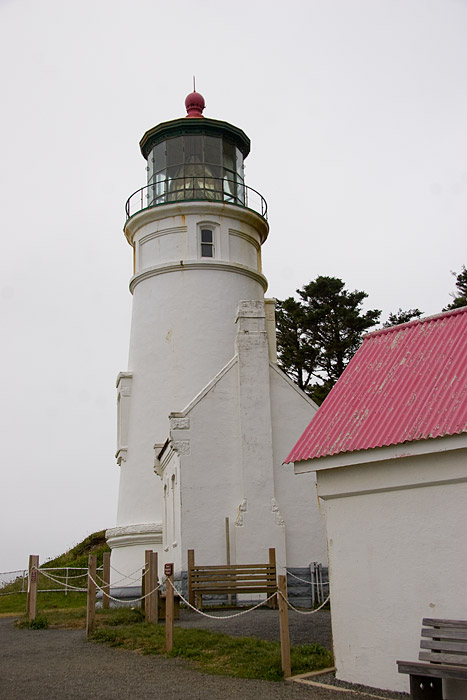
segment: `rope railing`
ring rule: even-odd
[[[40,574],[41,574],[46,578],[50,580],[54,583],[59,584],[63,586],[63,588],[58,590],[64,590],[68,589],[73,590],[80,592],[84,592],[87,590],[86,588],[73,586],[72,584],[63,584],[62,581],[47,573],[42,569],[35,567],[33,567],[31,571],[35,571]],[[87,574],[83,574],[82,576],[87,578]],[[46,592],[51,592],[50,590]]]
[[[282,593],[283,592],[278,591],[278,593],[285,602],[290,609],[299,614],[306,615],[311,615],[317,612],[323,608],[330,600],[330,594],[326,599],[319,607],[312,610],[306,611],[300,610],[293,606],[290,602]]]
[[[255,605],[239,612],[227,615],[213,615],[200,610],[191,604],[176,587],[169,578],[167,578],[146,594],[130,600],[115,597],[111,595],[87,572],[87,576],[98,590],[115,602],[126,604],[133,604],[146,599],[151,595],[162,588],[167,583],[169,583],[182,602],[189,608],[200,615],[207,618],[217,620],[228,620],[243,616],[257,609],[271,600],[277,595],[281,596],[290,609],[299,614],[306,615],[310,615],[315,613],[322,609],[330,600],[330,596],[316,609],[309,611],[304,611],[297,608],[277,589],[268,597],[260,601]],[[54,577],[48,574],[43,574],[53,582],[58,583]],[[69,587],[73,590],[82,591],[87,589],[74,587],[69,583]],[[34,567],[37,572],[43,573],[45,570]]]
[[[134,571],[129,574],[126,575],[119,571],[111,565],[110,567],[112,571],[122,577],[118,582],[129,579],[139,584],[140,576],[136,578],[132,578],[141,572],[141,567],[139,567]]]
[[[208,614],[200,610],[191,604],[177,589],[171,581],[170,579],[166,579],[169,583],[175,592],[185,604],[195,612],[196,612],[204,617],[211,618],[209,619],[226,620],[231,619],[242,616],[249,613],[263,605],[268,602],[276,595],[277,591],[276,591],[267,598],[259,602],[259,603],[252,607],[235,614],[218,616]]]
[[[18,570],[0,572],[0,596],[4,596],[9,595],[25,593],[26,589],[27,573],[27,569],[22,569]],[[12,586],[21,586],[21,589],[13,590],[3,590],[6,588]]]
[[[83,573],[74,575],[65,574],[63,575],[55,574],[55,578],[60,579],[62,579],[66,581],[70,579],[73,579],[82,578],[86,576],[87,568],[83,568]],[[54,571],[55,569],[46,569],[40,568],[39,570],[38,568],[38,573],[42,573],[46,575],[45,571]],[[57,569],[57,570],[61,571],[63,569]]]
[[[154,588],[144,595],[132,599],[117,598],[109,593],[90,575],[88,570],[83,567],[74,567],[75,569],[82,568],[86,573],[73,578],[86,576],[93,583],[97,590],[106,595],[109,599],[122,604],[133,604],[143,601],[169,583],[182,602],[189,608],[200,615],[207,618],[217,620],[227,620],[236,618],[247,614],[270,602],[277,595],[281,596],[289,608],[298,614],[307,615],[311,615],[322,609],[330,600],[330,595],[326,598],[320,606],[312,610],[306,611],[297,608],[277,589],[268,597],[260,601],[255,605],[239,612],[227,615],[213,615],[198,609],[188,601],[172,582],[169,577],[163,580]],[[68,583],[64,584],[57,577],[45,572],[56,570],[53,568],[43,568],[33,567],[32,571],[34,570],[54,583],[64,586],[68,589],[80,592],[86,592],[86,588],[74,586]],[[287,573],[302,581],[311,585],[315,584],[295,576],[286,569]],[[0,595],[10,595],[18,591],[14,591],[10,593],[0,593]],[[99,576],[95,576],[105,585],[105,581]],[[175,575],[183,573],[182,570],[178,570]],[[130,578],[130,576],[125,576],[123,580]],[[17,573],[15,572],[4,572],[7,573]]]
[[[286,571],[287,574],[296,579],[308,585],[313,586],[326,586],[330,585],[329,582],[319,582],[309,581],[300,577],[297,576],[285,567],[281,567]]]
[[[120,599],[115,597],[111,595],[102,588],[98,584],[88,572],[88,577],[95,587],[109,598],[117,602],[125,604],[133,604],[140,601],[144,600],[155,593],[156,591],[160,590],[163,585],[163,581],[159,584],[153,589],[144,595],[137,598],[133,598],[130,600]]]
[[[28,571],[26,570],[28,569],[20,569],[22,570],[17,570],[2,572],[0,572],[0,577],[2,576],[16,574],[20,574]]]
[[[86,639],[88,638],[95,625],[96,591],[102,592],[103,603],[113,601],[120,605],[141,603],[149,599],[144,608],[147,621],[157,623],[159,612],[157,592],[165,586],[165,609],[166,651],[170,652],[173,647],[174,609],[174,596],[176,595],[185,606],[202,617],[218,621],[229,621],[249,614],[276,598],[279,604],[279,610],[282,669],[285,677],[291,676],[290,645],[288,614],[289,609],[300,615],[311,615],[320,611],[331,600],[329,595],[319,607],[313,610],[300,610],[288,600],[286,576],[280,574],[277,578],[277,584],[268,596],[249,607],[234,613],[217,615],[210,614],[196,608],[175,585],[173,577],[182,571],[173,572],[173,564],[164,564],[165,579],[157,583],[157,553],[146,551],[146,566],[143,571],[143,595],[129,599],[120,598],[110,594],[110,583],[97,574],[96,559],[95,555],[90,555],[88,568],[83,576],[87,581]],[[70,590],[82,591],[86,589],[61,581],[49,572],[57,568],[40,568],[38,555],[30,556],[30,577],[28,583],[28,614],[30,622],[36,616],[37,574],[41,574],[54,583],[67,586]],[[110,570],[107,561],[106,568],[106,577]],[[151,590],[147,591],[148,585],[152,585]],[[103,587],[98,579],[104,583]],[[123,577],[128,581],[128,576]]]

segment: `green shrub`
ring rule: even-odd
[[[39,615],[29,622],[28,627],[28,629],[34,630],[43,629],[47,629],[49,625],[47,618],[45,616],[41,616]]]

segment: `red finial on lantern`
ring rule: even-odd
[[[203,118],[202,113],[205,107],[205,101],[202,95],[195,90],[187,96],[185,101],[185,105],[187,112],[186,118]],[[194,88],[195,86],[195,80],[194,82]]]

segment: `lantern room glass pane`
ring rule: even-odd
[[[223,145],[223,167],[231,171],[235,171],[235,149],[234,145],[224,140]]]
[[[235,198],[235,175],[230,171],[224,170],[223,187],[224,197],[224,201],[229,202],[234,202]]]
[[[159,171],[166,168],[166,142],[164,142],[157,144],[152,151],[152,156],[154,159],[154,171]]]
[[[167,162],[167,166],[172,166],[181,164],[184,162],[183,141],[183,137],[175,137],[177,138],[170,139],[166,142]]]
[[[208,164],[217,165],[221,165],[222,161],[222,141],[220,138],[209,136],[205,136],[205,162]]]
[[[185,135],[184,138],[185,153],[184,162],[187,163],[203,163],[203,136],[196,134],[194,135]]]
[[[161,171],[155,175],[155,186],[154,191],[156,204],[163,203],[166,199],[166,194],[167,184],[166,175],[165,171]]]
[[[184,171],[185,177],[189,177],[196,176],[204,177],[205,173],[205,167],[203,163],[190,163],[185,166]]]
[[[240,150],[236,147],[236,170],[237,174],[242,182],[243,182],[244,176],[244,172],[243,155]]]
[[[153,150],[152,150],[149,155],[147,162],[147,180],[149,185],[152,181],[154,174],[155,169],[154,166],[154,155]]]

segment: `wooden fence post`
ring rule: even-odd
[[[146,593],[146,576],[147,570],[146,565],[144,566],[141,572],[141,612],[145,614],[146,601],[145,597]]]
[[[226,549],[226,564],[229,565],[231,564],[230,541],[230,524],[229,517],[225,517],[225,527]],[[231,606],[232,604],[232,596],[229,592],[227,599],[228,605]]]
[[[103,594],[102,603],[104,609],[108,609],[110,606],[110,599],[108,595],[110,592],[110,559],[111,553],[106,551],[103,555]]]
[[[291,676],[290,643],[288,616],[287,595],[287,589],[286,576],[282,575],[278,575],[278,584],[279,594],[277,595],[279,607],[280,631],[282,668],[285,679]]]
[[[145,550],[145,565],[142,571],[142,583],[141,594],[142,598],[141,603],[141,610],[145,616],[145,620],[148,621],[149,607],[149,600],[145,597],[151,589],[149,585],[150,565],[150,561],[151,555],[153,550]]]
[[[37,611],[37,585],[38,579],[39,557],[38,555],[30,555],[29,560],[28,590],[27,597],[27,612],[29,621],[35,619]]]
[[[269,565],[274,567],[275,578],[277,574],[276,567],[276,552],[275,548],[269,548]],[[277,593],[267,604],[269,608],[277,609],[278,605],[278,598]]]
[[[166,652],[172,651],[173,647],[174,610],[174,591],[173,587],[174,581],[174,566],[172,562],[164,565],[164,572],[166,576],[166,627],[165,631],[166,635]]]
[[[96,585],[95,585],[97,565],[97,556],[90,554],[88,558],[88,576],[87,605],[86,628],[86,638],[88,638],[94,627],[95,621],[96,593]]]
[[[195,564],[195,554],[193,549],[189,549],[187,552],[188,560],[188,600],[191,605],[195,606],[195,596],[194,592],[192,588],[192,570]]]
[[[158,579],[157,571],[158,567],[158,553],[151,551],[146,561],[145,594],[146,595],[153,591],[145,600],[145,617],[146,621],[156,624],[158,621],[158,591],[156,590]]]

